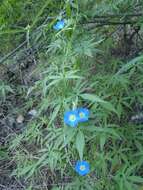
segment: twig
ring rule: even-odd
[[[22,47],[27,43],[27,40],[26,40],[23,42],[16,48],[5,56],[0,60],[0,64],[1,64],[7,59],[11,56],[13,55]]]
[[[118,21],[116,22],[111,21],[107,22],[102,20],[103,21],[99,21],[95,20],[96,21],[85,22],[87,23],[81,23],[82,25],[95,24],[99,24],[96,26],[110,25],[123,25],[132,24],[136,24],[137,22],[138,21],[133,21],[119,22]]]
[[[7,186],[5,186],[1,184],[0,183],[0,187],[5,188]]]
[[[95,15],[94,18],[110,18],[123,17],[138,17],[143,16],[143,13],[138,13],[134,14],[115,14],[101,15]]]

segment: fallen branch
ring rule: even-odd
[[[138,13],[134,14],[115,14],[101,15],[95,15],[94,18],[112,18],[125,17],[138,17],[143,16],[143,13]]]
[[[0,64],[1,64],[6,60],[13,55],[21,48],[27,43],[27,40],[26,40],[23,42],[16,48],[5,56],[0,60]]]

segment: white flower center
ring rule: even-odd
[[[70,115],[69,118],[70,121],[74,122],[76,120],[76,116],[74,115]]]
[[[81,165],[80,168],[81,171],[83,171],[87,168],[83,165]]]
[[[82,112],[79,113],[80,118],[84,118],[85,116],[86,115]]]

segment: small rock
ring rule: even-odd
[[[37,114],[37,111],[34,109],[33,109],[29,111],[28,114],[29,115],[33,116],[34,118]]]
[[[24,122],[24,116],[22,115],[18,115],[18,116],[16,120],[18,124],[20,124]]]

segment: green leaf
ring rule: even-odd
[[[117,111],[114,107],[110,102],[108,102],[104,101],[106,102],[101,102],[100,105],[104,108],[117,114],[118,115],[119,115]]]
[[[7,158],[8,158],[8,154],[5,149],[5,152],[4,150],[0,150],[0,160]]]
[[[70,127],[66,127],[66,130],[64,131],[65,135],[64,146],[65,146],[71,142],[76,132],[76,130],[75,129]]]
[[[106,101],[95,95],[91,94],[82,94],[81,96],[82,98],[90,101],[96,103],[100,103],[100,105],[106,109],[115,113],[118,115],[119,115],[115,108],[114,107],[111,103]]]
[[[126,180],[124,180],[124,183],[127,190],[134,190],[134,188],[132,188],[132,184]]]
[[[36,15],[31,27],[32,29],[34,27],[39,20],[44,11],[47,6],[48,8],[48,6],[51,2],[51,0],[46,0],[44,5],[43,6],[39,11],[37,15]]]
[[[61,156],[59,152],[53,152],[55,151],[51,152],[50,151],[49,158],[49,164],[51,171],[55,171],[54,170],[56,167],[58,160],[60,160],[60,156]]]
[[[32,172],[32,170],[35,165],[26,165],[28,166],[24,166],[20,172],[20,176],[22,176],[30,172],[31,170]]]
[[[69,18],[71,15],[71,9],[70,2],[67,2],[66,5],[66,13]]]
[[[25,33],[27,31],[24,29],[8,29],[6,30],[0,31],[0,35],[7,34],[14,34],[21,33]]]
[[[101,151],[103,151],[106,140],[106,135],[104,134],[103,133],[100,137],[100,147]]]
[[[136,183],[143,183],[143,178],[139,176],[129,176],[128,179],[129,180]]]
[[[85,93],[87,94],[82,94],[81,97],[86,100],[92,101],[93,102],[104,103],[105,101],[101,99],[101,98],[97,96],[92,94],[89,94]]]
[[[85,141],[84,134],[80,131],[79,131],[76,137],[76,148],[79,154],[80,160],[82,160],[83,156],[84,147],[85,145]]]
[[[106,133],[116,137],[120,139],[121,139],[121,138],[117,132],[116,133],[115,129],[107,127],[101,128],[103,127],[101,127],[90,126],[86,128],[87,131],[94,132],[95,131],[101,133]]]
[[[53,122],[60,110],[61,106],[62,105],[58,105],[54,110],[53,112],[49,123],[48,126],[50,126],[52,122]]]
[[[141,63],[142,65],[143,61],[143,55],[136,57],[127,63],[128,64],[123,65],[123,67],[117,72],[117,76],[119,74],[121,74],[128,71],[128,70],[132,68],[138,64]]]

